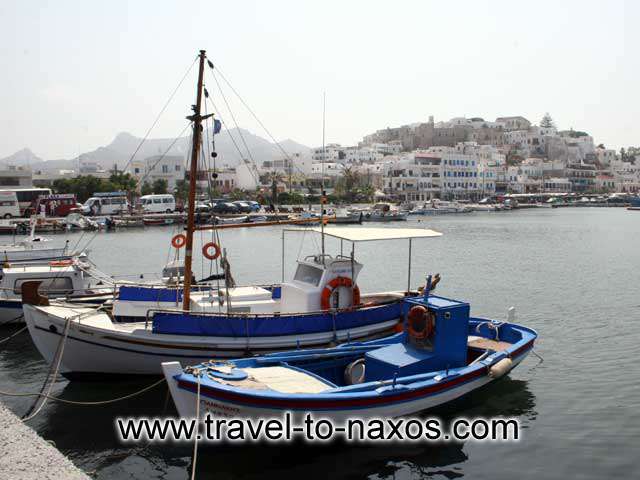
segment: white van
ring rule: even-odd
[[[84,215],[112,215],[126,213],[130,207],[126,197],[126,193],[122,192],[106,192],[104,193],[95,193],[93,197],[89,198],[84,204],[82,208]]]
[[[20,217],[20,210],[16,193],[15,191],[0,191],[0,217],[5,218]]]
[[[171,213],[175,211],[176,205],[174,196],[170,194],[152,194],[140,197],[140,203],[142,208],[145,213]]]

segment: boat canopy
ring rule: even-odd
[[[318,233],[323,233],[329,236],[352,242],[406,239],[440,237],[442,233],[430,229],[414,228],[372,228],[366,227],[362,228],[344,227],[325,227],[322,230],[319,226],[309,229],[287,229],[290,231],[312,231]]]
[[[408,240],[407,292],[411,291],[411,274],[412,240],[415,238],[428,238],[439,237],[444,234],[430,229],[422,228],[389,228],[363,227],[359,228],[349,227],[329,227],[325,226],[306,229],[299,228],[295,229],[283,229],[282,234],[282,283],[285,279],[285,270],[284,266],[285,252],[285,232],[306,232],[310,231],[340,239],[340,250],[342,256],[342,242],[345,240],[351,243],[351,258],[354,259],[355,244],[359,242],[390,240]]]

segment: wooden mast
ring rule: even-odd
[[[198,163],[202,134],[202,123],[201,110],[203,83],[205,56],[205,50],[200,50],[199,57],[199,69],[197,89],[196,103],[193,107],[194,115],[186,117],[193,122],[193,138],[189,179],[188,212],[186,230],[186,240],[184,272],[183,310],[188,311],[190,308],[190,291],[192,280],[192,257],[194,225],[197,172]]]

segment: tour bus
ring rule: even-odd
[[[140,203],[142,208],[145,213],[173,213],[176,209],[176,204],[174,196],[170,194],[152,194],[140,197]]]
[[[99,193],[96,193],[83,204],[82,211],[84,215],[112,215],[126,213],[129,209],[129,202],[127,201],[126,192],[103,192]]]
[[[39,197],[43,195],[51,195],[52,193],[51,189],[47,188],[38,188],[34,187],[28,188],[5,188],[0,191],[5,192],[14,192],[16,195],[21,215],[28,217],[36,212],[36,205]]]
[[[20,217],[20,210],[17,198],[16,193],[12,191],[0,191],[0,217],[5,218]]]

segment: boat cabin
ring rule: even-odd
[[[243,286],[226,289],[222,288],[214,295],[210,292],[194,292],[191,296],[192,311],[208,312],[215,311],[235,313],[264,314],[283,313],[305,313],[331,309],[341,309],[350,307],[357,303],[356,284],[358,275],[363,265],[349,257],[340,256],[334,257],[327,255],[314,255],[298,261],[296,270],[292,280],[270,289],[257,286]],[[323,295],[328,305],[323,305]],[[339,283],[334,281],[340,279]]]
[[[28,264],[8,266],[3,268],[0,277],[0,298],[20,300],[22,286],[25,282],[40,281],[39,293],[51,298],[71,296],[79,294],[88,294],[101,292],[105,289],[105,285],[100,285],[99,280],[84,272],[89,266],[81,268],[72,260],[64,260],[38,264]]]

